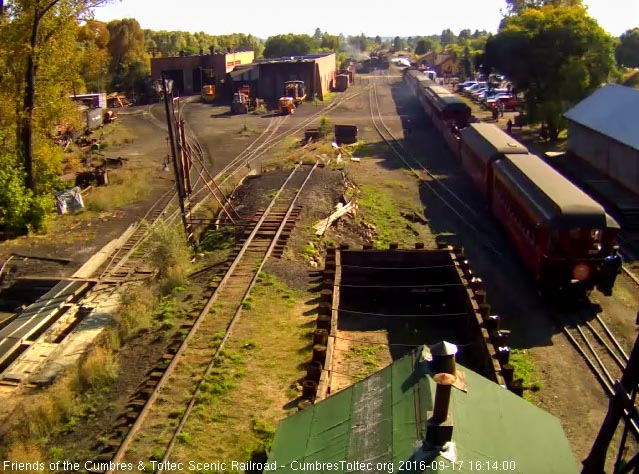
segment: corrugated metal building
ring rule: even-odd
[[[308,100],[317,96],[318,100],[323,100],[326,93],[334,87],[336,67],[336,57],[334,53],[321,54],[261,60],[255,61],[259,69],[258,90],[258,97],[272,101],[276,100],[284,94],[284,81],[301,80],[305,82]]]
[[[452,387],[446,426],[452,420],[452,443],[444,449],[423,441],[428,435],[429,418],[435,405],[436,385],[427,347],[423,347],[358,383],[281,421],[270,452],[269,463],[281,473],[306,472],[392,473],[399,472],[465,472],[488,471],[557,474],[577,473],[577,467],[568,442],[558,419],[527,401],[472,371],[457,364],[457,379]]]
[[[617,85],[605,85],[564,114],[568,121],[568,147],[569,151],[590,163],[597,169],[635,193],[639,195],[639,90]]]
[[[222,86],[228,73],[238,66],[252,63],[255,56],[254,51],[240,51],[236,52],[216,52],[209,54],[159,58],[151,58],[151,71],[152,79],[157,80],[161,79],[161,73],[165,72],[169,78],[174,80],[174,90],[186,95],[200,93],[203,85],[208,84],[215,84],[218,89]]]

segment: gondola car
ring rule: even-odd
[[[539,157],[531,154],[508,154],[493,162],[491,212],[502,224],[524,262],[546,291],[591,290],[596,284],[604,294],[610,294],[616,277],[616,269],[606,268],[611,264],[606,257],[611,256],[619,226],[601,206]]]
[[[461,140],[460,155],[462,167],[471,178],[479,191],[483,194],[487,201],[491,202],[492,178],[492,163],[501,158],[506,154],[528,154],[528,149],[497,127],[491,124],[483,123],[475,123],[461,130]]]

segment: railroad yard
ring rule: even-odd
[[[194,179],[194,220],[200,246],[194,257],[188,256],[188,278],[141,311],[152,311],[151,321],[133,334],[121,335],[114,362],[117,374],[107,388],[58,374],[85,349],[99,340],[118,304],[137,293],[138,301],[152,299],[149,288],[162,279],[147,247],[155,228],[181,225],[171,173],[164,170],[168,153],[164,104],[131,107],[121,114],[106,156],[125,158],[128,176],[148,183],[144,198],[118,209],[61,217],[46,236],[31,236],[0,243],[0,262],[11,258],[13,281],[25,280],[12,297],[28,306],[42,296],[44,303],[32,309],[20,340],[0,339],[0,347],[21,348],[18,354],[0,354],[0,434],[14,460],[94,460],[93,472],[126,472],[100,463],[131,463],[152,472],[162,472],[157,463],[194,461],[198,472],[217,472],[213,460],[263,460],[279,420],[307,406],[313,398],[323,399],[373,374],[420,345],[446,341],[457,344],[463,365],[519,392],[526,399],[559,418],[578,466],[589,452],[606,413],[614,381],[620,377],[635,340],[639,282],[630,272],[618,276],[612,297],[593,291],[580,309],[559,309],[542,297],[498,222],[403,80],[400,68],[387,71],[358,75],[346,92],[334,92],[322,102],[302,104],[293,115],[265,114],[228,115],[228,108],[187,99],[176,105],[186,123],[185,134],[201,175]],[[303,143],[305,130],[318,127],[323,116],[333,125],[356,125],[357,144],[334,146],[332,132],[325,138]],[[79,412],[64,406],[59,393],[84,382],[86,391]],[[71,412],[62,427],[51,428],[45,418],[54,410]],[[35,323],[53,300],[64,316],[51,313],[51,323]],[[502,331],[495,339],[482,322],[491,314]],[[38,430],[46,433],[44,447],[23,440]],[[0,336],[12,321],[12,313],[0,313]],[[608,375],[586,348],[586,339],[594,346]],[[500,346],[510,346],[510,362],[500,359]],[[338,203],[348,211],[328,222]],[[473,106],[473,113],[484,122],[489,114]],[[232,195],[222,212],[216,200]],[[85,363],[101,364],[94,350]],[[574,346],[584,347],[593,368]],[[638,270],[636,262],[626,261],[629,272]],[[17,413],[29,413],[27,427]],[[414,313],[433,317],[418,321]],[[401,293],[401,285],[414,289]]]

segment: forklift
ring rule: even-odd
[[[284,95],[293,99],[295,105],[298,106],[306,99],[306,90],[304,81],[294,80],[296,81],[288,81],[284,83],[284,87],[285,91]]]

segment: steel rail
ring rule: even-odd
[[[242,246],[233,262],[200,313],[160,378],[155,388],[145,403],[143,407],[112,459],[112,464],[118,464],[127,452],[131,443],[144,421],[149,411],[154,404],[160,392],[171,376],[179,362],[180,357],[185,350],[218,297],[220,290],[225,286],[228,281],[258,232],[262,224],[266,219],[276,200],[292,178],[301,165],[298,164],[292,171],[271,201],[269,205]],[[109,474],[115,472],[112,468],[106,473]]]
[[[369,92],[371,116],[375,128],[382,139],[389,147],[394,154],[409,168],[412,173],[434,193],[436,197],[458,217],[460,221],[476,233],[484,233],[490,235],[490,233],[484,229],[480,230],[457,210],[442,194],[438,192],[430,182],[422,178],[414,167],[407,161],[405,156],[398,150],[399,146],[397,145],[398,141],[386,126],[381,118],[381,114],[375,85],[373,85]],[[386,138],[382,130],[377,123],[373,109],[373,103],[375,103],[375,108],[377,111],[377,115],[391,139]],[[489,243],[484,243],[484,245],[491,250],[497,255],[502,255],[502,252],[493,245]],[[470,209],[459,197],[446,187],[446,188],[457,200],[463,204],[465,208]],[[435,176],[430,174],[438,184],[441,184],[440,180]],[[475,211],[471,210],[475,216]],[[417,161],[422,167],[424,166]]]
[[[291,201],[283,218],[275,234],[272,238],[271,242],[239,304],[226,330],[224,335],[202,377],[170,440],[160,465],[165,465],[173,451],[177,438],[184,427],[195,405],[202,386],[205,382],[207,377],[215,367],[219,356],[231,334],[233,329],[240,317],[244,303],[246,302],[267,260],[276,246],[279,238],[285,227],[293,211],[298,198],[313,173],[319,165],[316,163],[311,169]],[[270,209],[284,187],[282,187],[274,198],[269,208]],[[165,472],[161,467],[155,471],[158,474]],[[259,229],[259,225],[256,225],[255,230]],[[265,211],[263,218],[268,214]]]

